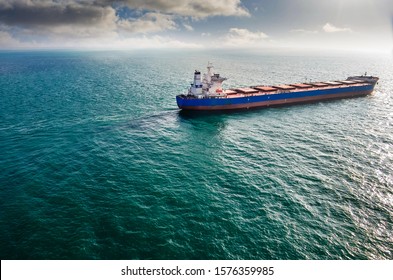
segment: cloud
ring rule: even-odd
[[[261,32],[252,32],[247,29],[241,28],[232,28],[228,30],[230,31],[229,32],[226,37],[228,43],[235,44],[243,44],[254,43],[265,39],[269,37],[265,33]]]
[[[262,32],[254,32],[247,30],[249,29],[235,28],[231,28],[228,33],[225,37],[223,43],[224,45],[232,47],[254,47],[259,44],[266,42],[266,39],[270,37],[266,34]]]
[[[74,44],[75,39],[84,43],[89,42],[95,45],[102,45],[96,41],[116,40],[120,38],[129,38],[143,34],[163,32],[167,30],[176,30],[180,25],[190,32],[194,28],[188,24],[190,19],[197,20],[215,16],[251,16],[246,8],[242,5],[240,0],[175,0],[171,1],[163,0],[120,0],[114,1],[102,0],[0,0],[0,29],[1,33],[0,48],[5,48],[11,45],[25,46],[47,42],[48,46],[58,46],[62,40],[65,46]],[[157,44],[157,38],[151,42]],[[181,45],[178,41],[176,45]]]
[[[0,31],[0,38],[1,46],[7,48],[19,48],[23,47],[23,43],[22,43],[18,40],[12,37],[8,32],[4,31]]]
[[[14,37],[23,39],[24,41],[35,36],[40,39],[49,38],[55,40],[59,38],[89,38],[93,37],[100,38],[114,35],[117,27],[116,21],[117,19],[116,12],[112,7],[95,5],[90,2],[76,1],[54,1],[48,0],[44,1],[30,0],[20,0],[14,1],[6,0],[0,3],[0,30],[4,30],[12,28]]]
[[[158,49],[162,48],[181,49],[190,49],[201,48],[204,46],[194,43],[186,42],[169,36],[151,35],[139,35],[131,37],[124,38],[120,37],[108,39],[98,40],[91,39],[77,40],[73,40],[66,43],[65,47],[77,49],[82,48],[105,49],[115,49],[113,50],[122,49],[120,50],[129,49]],[[58,48],[64,48],[63,45],[58,44],[54,44],[53,47]]]
[[[114,12],[121,7],[125,7],[146,12],[153,12],[174,15],[196,18],[204,18],[212,16],[251,16],[246,8],[242,6],[240,0],[175,0],[171,1],[165,0],[119,0],[115,1],[103,0],[90,1],[86,0],[2,0],[0,3],[0,22],[9,25],[30,26],[53,25],[90,25],[99,23],[103,21],[108,17],[113,17]]]
[[[116,17],[114,9],[110,6],[103,6],[95,5],[91,2],[75,1],[71,0],[67,1],[49,1],[25,0],[15,1],[5,0],[0,6],[0,22],[10,26],[32,27],[51,26],[65,25],[78,26],[84,26],[101,25],[106,24],[111,21]]]
[[[183,25],[185,28],[185,29],[189,31],[193,31],[194,29],[191,25],[183,23]]]
[[[328,33],[343,32],[351,32],[353,31],[349,28],[348,27],[342,28],[337,27],[329,23],[327,23],[322,27],[323,31],[324,31]]]
[[[119,20],[117,23],[118,28],[127,31],[131,33],[151,33],[158,32],[169,29],[176,29],[176,24],[171,15],[166,15],[158,13],[150,12],[152,13],[147,13],[137,19],[129,19]]]
[[[65,41],[58,38],[54,38],[48,42],[38,42],[34,41],[26,42],[22,42],[17,39],[12,37],[8,32],[0,31],[0,49],[81,49],[85,48],[94,49],[109,49],[118,50],[131,49],[148,49],[169,48],[174,49],[179,48],[183,49],[188,48],[202,48],[203,46],[199,44],[191,43],[186,42],[166,36],[153,35],[148,37],[144,35],[130,38],[122,38],[118,37],[114,38],[105,37],[100,40],[96,40],[96,38],[71,38]]]
[[[143,49],[150,48],[148,49],[161,48],[182,48],[180,49],[189,48],[193,49],[198,48],[203,48],[203,46],[199,44],[194,43],[190,43],[179,40],[166,36],[155,35],[150,37],[145,36],[141,37],[126,38],[113,41],[110,45],[103,45],[102,48],[124,49],[137,48]]]
[[[290,32],[295,33],[310,34],[315,34],[320,33],[316,30],[312,30],[298,29],[294,29],[290,30]]]
[[[164,0],[124,0],[122,1],[118,1],[119,4],[123,4],[130,8],[166,13],[195,18],[204,18],[214,16],[250,16],[250,15],[247,9],[241,5],[241,0],[170,0],[172,1]]]

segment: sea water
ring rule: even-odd
[[[264,52],[206,51],[168,51],[59,52],[0,52],[0,259],[393,259],[393,63],[391,57],[375,55]],[[285,107],[217,114],[185,114],[177,109],[175,95],[186,92],[195,69],[204,71],[208,61],[213,62],[216,71],[227,78],[226,87],[345,79],[351,75],[370,74],[381,78],[373,94],[367,97]]]

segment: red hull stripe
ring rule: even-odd
[[[316,101],[329,100],[347,98],[363,96],[370,94],[372,90],[368,91],[352,92],[340,94],[330,94],[324,95],[312,96],[297,98],[282,99],[278,100],[266,101],[250,103],[234,104],[223,105],[211,106],[182,106],[181,109],[192,110],[216,110],[239,109],[244,109],[273,106],[299,103],[316,102]]]

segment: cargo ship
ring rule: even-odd
[[[372,93],[379,79],[380,78],[366,75],[348,77],[347,79],[321,82],[309,82],[289,84],[283,84],[271,86],[267,85],[260,85],[237,88],[223,89],[222,84],[227,78],[221,77],[220,74],[214,73],[212,64],[208,62],[207,71],[202,80],[200,71],[195,70],[194,75],[194,79],[187,93],[178,95],[176,97],[177,104],[180,109],[185,110],[205,111],[210,110],[223,110],[246,109],[295,104],[337,99],[365,96]]]

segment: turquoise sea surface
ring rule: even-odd
[[[393,62],[390,56],[347,54],[288,54],[276,52],[189,51],[71,52],[36,51],[32,52],[0,52],[0,259],[393,259]],[[204,71],[208,61],[213,62],[218,73],[229,78],[225,83],[226,87],[345,79],[349,75],[368,74],[381,77],[374,93],[367,97],[259,110],[212,114],[185,114],[177,109],[175,95],[186,91],[195,69]]]

